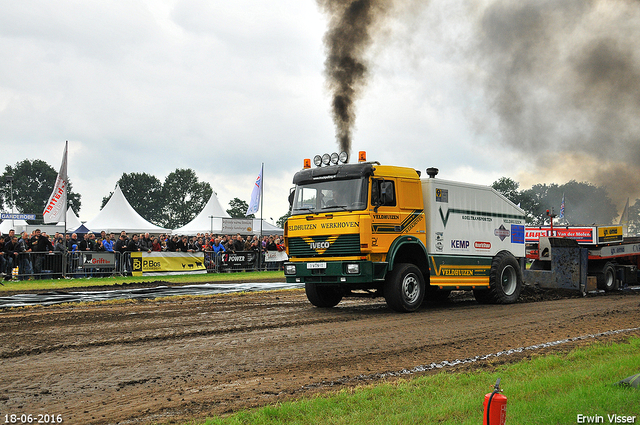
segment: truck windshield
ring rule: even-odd
[[[345,211],[362,210],[366,208],[367,204],[367,179],[363,178],[358,179],[336,180],[309,183],[297,186],[295,192],[292,208],[292,215],[337,211]]]

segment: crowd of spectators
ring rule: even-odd
[[[47,233],[36,229],[30,234],[24,232],[20,235],[15,234],[15,230],[10,230],[8,235],[0,236],[0,276],[4,275],[7,280],[11,279],[13,268],[18,267],[19,276],[39,275],[42,270],[43,256],[35,253],[70,252],[119,252],[123,254],[129,252],[204,252],[210,260],[226,252],[251,252],[262,259],[267,251],[285,251],[284,243],[275,235],[266,235],[261,238],[255,235],[243,236],[237,233],[235,236],[200,233],[195,236],[182,236],[163,234],[153,237],[149,233],[128,235],[124,230],[118,235],[102,231],[99,236],[93,233],[79,234],[63,234],[56,232],[52,240]]]

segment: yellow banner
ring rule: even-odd
[[[360,229],[359,215],[353,214],[340,215],[336,214],[325,214],[327,215],[307,216],[302,215],[290,217],[287,221],[288,233],[288,237],[298,237],[320,235],[333,234],[337,235],[342,234],[359,233]]]
[[[183,252],[131,252],[132,266],[132,276],[141,276],[145,274],[170,274],[193,273],[206,273],[206,268],[204,264],[204,253],[200,252],[193,253]]]
[[[623,235],[622,226],[598,226],[598,243],[614,242],[618,242],[623,240]]]

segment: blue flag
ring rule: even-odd
[[[261,170],[257,178],[253,188],[249,205],[247,211],[245,215],[248,216],[254,214],[258,211],[260,202],[262,186],[262,181],[263,167],[261,167]]]
[[[561,204],[559,217],[560,219],[564,218],[565,212],[565,196],[563,192],[562,204],[561,202]]]

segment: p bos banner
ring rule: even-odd
[[[132,270],[132,276],[155,275],[164,275],[194,273],[207,273],[204,261],[204,253],[200,252],[188,253],[190,252],[131,252]]]

